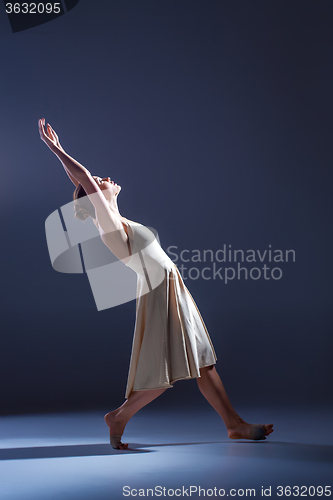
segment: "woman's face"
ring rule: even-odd
[[[118,195],[121,189],[121,186],[117,184],[108,177],[106,177],[102,178],[97,176],[93,176],[94,179],[103,193],[107,200],[109,200],[113,197]]]

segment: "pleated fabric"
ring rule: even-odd
[[[130,240],[132,258],[125,264],[137,273],[136,319],[130,364],[125,397],[128,398],[132,391],[166,388],[170,388],[175,381],[200,377],[200,368],[215,364],[217,359],[213,345],[204,322],[193,298],[185,285],[177,267],[163,250],[150,229],[138,223],[130,222],[133,236]]]

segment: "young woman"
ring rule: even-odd
[[[182,279],[177,267],[162,249],[150,230],[139,223],[128,220],[120,214],[117,202],[121,187],[108,177],[102,178],[93,175],[84,167],[66,153],[61,146],[57,135],[49,124],[45,125],[45,119],[40,119],[39,124],[40,137],[60,160],[67,174],[76,187],[74,192],[75,216],[82,220],[91,216],[100,233],[102,241],[118,259],[137,273],[138,281],[138,289],[135,330],[125,400],[121,406],[104,417],[110,432],[110,444],[117,449],[125,449],[129,446],[120,441],[127,423],[133,415],[150,402],[159,396],[177,380],[196,378],[200,391],[222,418],[226,426],[230,439],[265,439],[273,430],[273,424],[263,425],[247,424],[236,412],[229,400],[221,380],[215,368],[216,356],[210,337],[197,307]]]

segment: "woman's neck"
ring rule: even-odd
[[[117,199],[112,199],[114,200],[107,200],[108,205],[111,211],[120,219],[124,219],[124,217],[120,214],[117,203]],[[99,227],[100,227],[99,223],[97,219],[93,219],[95,225]]]
[[[108,204],[111,210],[116,214],[121,217],[117,203],[117,199],[115,198],[111,199],[113,200],[108,200]]]

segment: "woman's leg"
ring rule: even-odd
[[[123,433],[126,425],[133,415],[145,406],[162,394],[167,389],[154,389],[156,390],[133,391],[125,402],[117,409],[105,415],[104,419],[110,430],[110,436],[115,435],[121,436]],[[128,445],[120,442],[118,447],[121,449],[127,449]]]
[[[263,439],[273,431],[273,424],[263,425],[264,424],[256,425],[246,423],[237,413],[233,407],[227,395],[222,382],[216,370],[214,365],[200,369],[201,377],[197,378],[198,387],[206,399],[222,418],[227,428],[229,438],[234,439]]]

